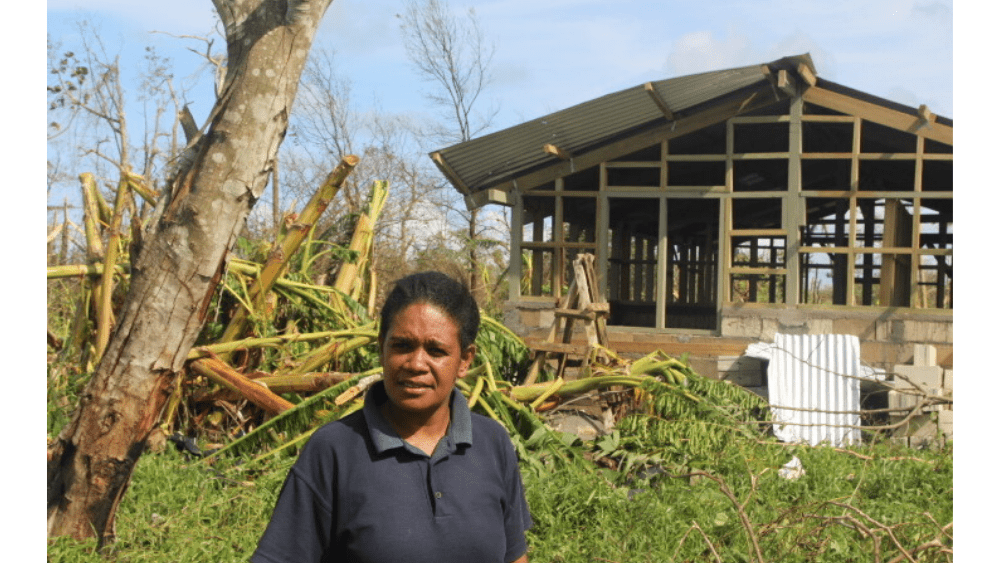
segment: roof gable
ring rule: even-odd
[[[930,115],[925,107],[912,108],[817,78],[811,56],[806,54],[786,57],[768,63],[684,76],[647,83],[602,96],[494,133],[433,152],[431,156],[452,184],[467,196],[494,187],[528,187],[550,176],[539,172],[550,169],[556,176],[595,164],[580,157],[603,147],[615,146],[608,154],[625,154],[638,147],[631,140],[652,142],[679,129],[708,125],[713,120],[722,121],[731,116],[785,100],[799,91],[818,85],[831,103],[842,105],[850,114],[852,109],[886,108],[892,115],[883,124],[917,132],[922,119],[948,128],[947,136],[937,138],[950,143],[952,120]],[[695,115],[704,115],[706,120],[689,123]]]

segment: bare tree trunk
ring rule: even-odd
[[[478,295],[479,277],[479,269],[477,241],[478,233],[477,221],[479,208],[470,210],[468,230],[469,242],[469,290],[479,303],[483,303],[483,297]]]
[[[205,318],[210,299],[224,271],[226,256],[254,203],[265,189],[270,169],[284,135],[302,69],[317,28],[331,0],[213,0],[225,28],[229,62],[225,85],[209,119],[209,129],[192,147],[170,182],[171,192],[162,199],[144,234],[143,246],[132,273],[130,287],[111,341],[81,397],[79,407],[48,453],[48,536],[97,537],[101,545],[114,538],[114,515],[150,431],[159,416],[173,378],[177,376]]]

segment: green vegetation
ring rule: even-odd
[[[476,363],[458,387],[477,411],[505,425],[519,454],[535,527],[528,533],[532,562],[597,562],[950,561],[952,542],[952,459],[950,446],[939,452],[895,448],[869,432],[866,445],[851,450],[783,445],[770,437],[767,402],[744,389],[696,374],[685,360],[658,352],[631,362],[603,349],[595,351],[576,379],[564,380],[544,371],[533,385],[521,385],[531,359],[523,342],[484,311]],[[232,257],[184,376],[176,378],[154,437],[196,436],[201,450],[224,448],[208,458],[186,457],[170,443],[140,459],[116,517],[117,541],[98,554],[95,543],[59,538],[48,541],[49,561],[247,561],[267,523],[276,497],[297,450],[318,426],[361,408],[359,382],[379,372],[376,344],[378,289],[372,272],[354,276],[354,291],[339,291],[319,279],[317,262],[347,251],[321,236],[307,239],[273,278],[267,298],[255,298],[251,288],[263,278],[272,246],[240,241],[240,258]],[[97,267],[85,277],[49,269],[48,437],[51,441],[68,422],[99,353],[93,339],[101,319],[92,317]],[[617,421],[614,431],[588,443],[545,424],[545,411],[584,392],[608,393]],[[239,389],[261,389],[250,380],[265,381],[281,408],[248,402]],[[795,457],[802,461],[806,474],[793,480],[780,476],[781,468]],[[228,379],[197,365],[217,367]],[[129,280],[123,268],[119,293]],[[331,377],[321,386],[313,376]],[[233,321],[245,309],[245,323]]]
[[[756,561],[752,541],[757,541],[765,561],[873,561],[878,551],[882,561],[892,561],[901,554],[895,540],[911,550],[936,540],[950,546],[951,530],[941,531],[951,520],[952,465],[950,452],[896,450],[884,445],[858,449],[856,454],[827,447],[809,448],[747,442],[720,452],[717,464],[704,470],[712,477],[672,477],[662,473],[643,480],[606,469],[584,469],[583,462],[535,472],[526,463],[523,474],[535,526],[529,533],[530,557],[535,562],[575,562]],[[171,448],[163,453],[146,455],[140,461],[117,518],[118,540],[103,558],[94,552],[94,543],[79,544],[64,538],[49,543],[49,562],[246,561],[265,526],[292,458],[276,461],[262,471],[217,471],[202,461],[188,460]],[[794,455],[801,459],[807,473],[795,481],[780,477],[777,470]],[[947,561],[936,547],[918,553],[917,561]],[[741,522],[741,510],[749,520],[753,536]],[[738,499],[739,509],[725,493],[722,485]]]
[[[522,472],[535,525],[529,532],[530,557],[533,562],[806,561],[950,561],[953,465],[950,446],[940,451],[902,449],[877,441],[851,449],[786,445],[766,436],[754,416],[761,402],[737,388],[689,373],[684,388],[693,398],[669,390],[666,382],[649,379],[639,388],[648,401],[618,423],[617,431],[587,443],[541,426],[537,415],[485,387],[475,409],[484,413],[484,405],[508,425],[522,460]],[[117,516],[118,540],[102,555],[95,552],[96,542],[80,543],[64,538],[49,541],[48,554],[51,562],[246,561],[268,521],[277,493],[294,458],[293,427],[283,423],[272,441],[228,449],[238,457],[189,458],[172,448],[142,457]],[[782,477],[779,470],[794,456],[801,460],[806,473],[796,480]],[[316,394],[317,401],[340,392]],[[496,379],[493,384],[506,389],[505,381]],[[50,427],[59,424],[50,414]]]

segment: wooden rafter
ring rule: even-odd
[[[797,72],[800,78],[810,87],[815,86],[817,82],[817,78],[808,65],[804,63],[800,63],[797,68]]]
[[[863,100],[842,94],[820,87],[814,87],[806,91],[803,95],[806,102],[812,103],[844,113],[854,115],[869,121],[918,135],[948,145],[953,145],[953,128],[937,121],[925,122],[921,117],[898,111]]]
[[[649,94],[653,101],[664,115],[668,121],[674,121],[675,117],[672,111],[655,89],[655,88],[651,82],[646,82],[644,86],[645,91]]]
[[[516,182],[509,180],[497,184],[491,187],[508,190],[513,189],[528,190],[555,179],[603,162],[634,152],[636,146],[645,146],[683,135],[740,114],[768,105],[774,99],[762,94],[770,91],[770,85],[762,85],[761,89],[749,92],[744,96],[730,98],[716,106],[711,107],[697,114],[681,116],[675,121],[656,126],[630,137],[612,142],[597,149],[584,153],[573,155],[573,162],[565,161],[558,161],[517,178]]]
[[[432,159],[437,165],[443,174],[461,191],[466,195],[471,195],[471,191],[468,187],[455,172],[447,162],[441,153],[436,151],[430,155]]]
[[[553,144],[545,144],[542,148],[543,152],[557,157],[562,160],[570,160],[572,157],[572,155],[557,146]]]
[[[498,189],[491,188],[476,192],[470,195],[466,196],[466,204],[469,209],[479,208],[491,203],[507,206],[514,206],[514,201],[509,192]]]
[[[796,86],[788,71],[783,69],[778,71],[777,82],[778,88],[790,97],[796,96]]]
[[[937,116],[931,112],[926,104],[919,105],[918,114],[922,122],[922,126],[925,127],[935,122]]]

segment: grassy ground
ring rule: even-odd
[[[812,448],[760,444],[721,453],[717,462],[705,469],[713,477],[671,477],[661,474],[645,480],[627,482],[614,472],[571,465],[541,473],[525,466],[523,474],[535,526],[529,533],[530,557],[534,562],[572,562],[757,561],[757,548],[765,561],[872,561],[877,551],[885,562],[900,554],[896,541],[911,549],[936,539],[950,545],[950,529],[942,535],[942,528],[952,521],[952,466],[950,452],[916,452],[879,446],[850,453],[826,447]],[[246,561],[262,533],[291,460],[278,460],[256,476],[234,471],[222,473],[172,450],[142,457],[117,517],[118,540],[102,558],[92,544],[61,539],[49,542],[48,558],[50,562]],[[794,455],[801,459],[807,473],[795,481],[778,476],[778,468]],[[921,561],[948,561],[933,549],[922,551]]]

